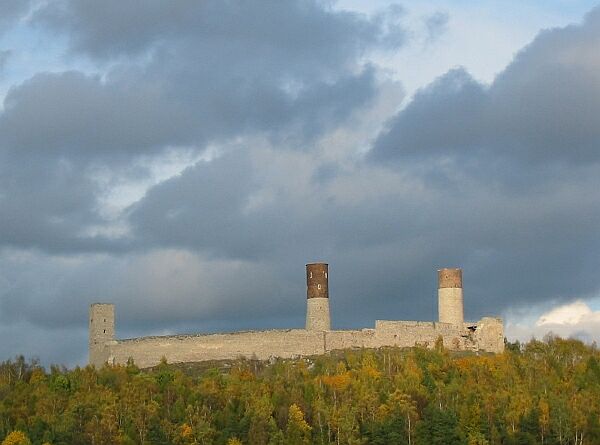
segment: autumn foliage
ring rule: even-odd
[[[508,344],[506,352],[498,355],[454,355],[441,348],[430,350],[420,348],[347,351],[309,359],[279,360],[268,363],[245,360],[216,364],[212,368],[164,364],[150,370],[140,370],[134,364],[98,369],[91,367],[68,369],[53,367],[47,370],[20,357],[0,364],[0,444],[216,444],[220,445],[331,444],[487,445],[498,444],[589,445],[600,444],[600,354],[596,348],[574,340],[549,338],[524,344]]]

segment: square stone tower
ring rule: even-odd
[[[89,363],[97,367],[101,367],[108,359],[108,354],[105,347],[106,342],[115,340],[115,311],[114,304],[95,303],[90,306],[89,317]]]

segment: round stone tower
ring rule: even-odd
[[[330,319],[328,286],[328,264],[324,263],[312,263],[306,265],[307,289],[307,305],[306,330],[320,330],[318,331],[330,330],[331,326]]]
[[[463,296],[462,275],[462,270],[457,268],[446,268],[438,270],[438,300],[439,322],[446,323],[450,323],[456,325],[462,325],[464,321]]]

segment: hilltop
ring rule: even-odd
[[[141,370],[134,363],[97,369],[91,366],[69,370],[54,366],[47,370],[20,357],[0,364],[0,441],[14,430],[23,432],[33,444],[327,444],[468,444],[600,444],[600,354],[595,345],[589,346],[575,340],[548,338],[545,342],[533,340],[526,344],[508,344],[503,354],[450,353],[440,345],[432,350],[426,348],[354,350],[307,358],[265,361],[245,360],[172,365],[164,362],[154,368]]]

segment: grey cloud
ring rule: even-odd
[[[120,251],[128,248],[128,239],[116,239],[103,235],[91,235],[85,232],[95,225],[100,225],[107,222],[98,212],[97,196],[99,192],[99,187],[80,166],[63,159],[50,159],[33,155],[16,159],[8,156],[0,157],[0,204],[0,245],[4,247],[37,248],[55,252]]]
[[[294,273],[288,265],[324,258],[344,273],[336,281],[336,294],[341,307],[337,313],[346,323],[363,324],[395,307],[400,317],[434,317],[435,268],[453,265],[464,266],[470,296],[469,309],[471,318],[524,301],[539,301],[551,295],[558,298],[592,292],[598,284],[593,268],[598,258],[594,221],[600,217],[600,203],[595,197],[584,204],[574,198],[595,185],[598,173],[596,167],[582,168],[555,178],[556,185],[522,190],[519,195],[481,179],[454,178],[450,188],[428,187],[423,178],[406,170],[388,177],[383,169],[358,165],[350,172],[338,171],[326,181],[312,181],[327,164],[313,163],[307,153],[291,159],[271,153],[270,163],[281,172],[273,184],[260,177],[273,177],[261,161],[270,155],[253,150],[250,157],[233,155],[191,168],[178,177],[155,187],[131,209],[131,223],[145,245],[183,249],[196,249],[218,258],[248,261],[264,261],[275,266],[289,282]],[[361,308],[360,316],[353,312],[366,298],[370,301],[368,309]],[[285,186],[286,181],[303,185],[290,189]],[[418,304],[407,304],[418,297]]]
[[[230,42],[223,29],[188,30],[185,17],[170,18],[155,36],[150,12],[136,23],[139,42],[117,20],[106,33],[92,22],[102,5],[84,3],[93,17],[84,18],[76,3],[62,2],[63,12],[52,2],[43,14],[64,14],[50,19],[57,29],[70,28],[75,50],[114,64],[106,76],[98,77],[76,73],[41,74],[10,91],[0,123],[0,241],[14,248],[0,251],[0,320],[7,326],[37,325],[40,331],[77,336],[84,352],[87,305],[98,300],[116,302],[118,336],[293,326],[302,327],[305,306],[304,263],[322,260],[330,262],[332,320],[335,327],[370,327],[375,319],[436,319],[436,268],[458,266],[464,269],[467,319],[500,314],[512,306],[591,295],[598,289],[600,199],[597,195],[599,167],[589,146],[598,114],[580,113],[598,106],[594,73],[597,12],[592,13],[583,25],[544,32],[489,86],[481,85],[461,69],[453,70],[416,95],[375,142],[371,163],[357,158],[356,152],[371,136],[352,132],[358,118],[384,115],[369,108],[380,91],[377,68],[363,64],[358,57],[372,45],[382,45],[391,25],[383,20],[332,11],[314,13],[316,2],[294,16],[315,18],[315,36],[325,44],[312,54],[292,33],[289,40],[263,37],[281,25],[260,27],[254,41],[247,35],[258,26],[253,14]],[[90,226],[108,224],[97,210],[101,188],[91,177],[96,165],[126,173],[141,155],[156,156],[166,145],[215,143],[225,150],[213,159],[201,161],[153,187],[121,216],[131,230],[127,238],[109,239],[85,235]],[[319,24],[332,18],[363,37],[361,29],[376,24],[377,36],[357,44],[355,39],[328,60],[327,27]],[[242,19],[233,11],[221,10],[228,27]],[[29,338],[10,347],[36,349]],[[582,102],[564,98],[563,84]],[[149,3],[149,11],[156,11],[163,3]],[[206,3],[213,10],[229,4]],[[21,351],[3,350],[5,356]]]
[[[150,154],[158,147],[162,148],[169,143],[175,145],[190,141],[177,135],[184,133],[189,139],[190,118],[182,107],[165,100],[161,91],[152,85],[103,82],[98,76],[87,76],[78,72],[66,72],[55,74],[39,74],[24,83],[9,90],[4,102],[4,110],[0,118],[0,143],[14,156],[23,153],[46,157],[64,156],[72,160],[83,159],[85,163],[99,159],[122,158],[126,160],[133,154],[146,153]]]
[[[512,63],[488,87],[480,84],[461,69],[451,71],[417,94],[412,102],[389,122],[388,129],[375,143],[371,158],[382,161],[418,157],[476,158],[477,154],[481,155],[480,161],[486,163],[493,159],[511,159],[530,164],[598,162],[597,140],[600,136],[600,78],[597,73],[600,62],[596,49],[600,43],[600,8],[589,13],[581,25],[545,31],[517,55]]]
[[[200,255],[180,250],[161,250],[124,256],[88,255],[49,256],[38,252],[17,250],[0,251],[0,332],[9,337],[0,347],[0,356],[6,358],[22,353],[30,357],[40,357],[46,365],[53,362],[71,365],[85,363],[87,359],[86,322],[89,305],[94,302],[111,302],[116,304],[117,335],[121,338],[152,334],[224,331],[240,329],[275,328],[301,326],[304,306],[302,266],[298,270],[297,277],[289,283],[275,276],[272,265],[239,261],[217,261],[207,259]],[[18,336],[9,333],[22,332]]]
[[[425,26],[427,34],[426,42],[431,42],[437,39],[446,32],[449,19],[449,15],[447,12],[439,11],[432,14],[425,18]]]
[[[3,0],[0,4],[0,34],[16,24],[16,20],[23,16],[28,10],[30,6],[30,0]]]
[[[362,57],[374,49],[397,47],[403,43],[402,28],[396,21],[396,8],[374,17],[333,9],[326,3],[312,0],[287,2],[250,2],[239,4],[218,1],[202,2],[182,0],[174,2],[154,1],[145,3],[143,8],[128,2],[54,1],[39,9],[31,21],[69,35],[72,48],[93,58],[116,58],[122,63],[109,73],[106,94],[124,95],[122,102],[107,101],[116,107],[116,118],[129,113],[127,105],[140,100],[137,92],[140,84],[151,91],[141,90],[139,95],[161,98],[154,102],[131,105],[165,108],[165,114],[174,116],[166,122],[177,122],[176,134],[201,146],[205,138],[228,138],[249,132],[264,131],[274,134],[295,130],[297,136],[308,137],[342,121],[350,112],[374,97],[376,85],[375,68],[364,65]],[[146,125],[164,129],[161,119],[146,118]],[[136,64],[120,56],[144,55]],[[158,145],[165,138],[178,139],[168,132],[155,139]],[[109,115],[112,111],[92,109],[85,114],[101,113]],[[132,87],[134,98],[124,94]],[[132,132],[138,131],[134,120]]]
[[[395,117],[389,122],[389,129],[378,138],[370,155],[372,158],[383,161],[400,157],[423,159],[432,155],[469,155],[469,150],[477,150],[482,144],[483,111],[486,107],[487,98],[484,87],[477,83],[462,69],[456,69],[447,73],[426,88],[418,92],[410,103]]]
[[[76,72],[38,74],[24,83],[9,90],[4,102],[4,111],[0,117],[0,144],[14,156],[25,153],[46,157],[66,156],[71,160],[89,164],[94,161],[123,163],[135,156],[155,154],[169,146],[194,146],[203,147],[206,141],[218,137],[225,138],[252,130],[272,131],[274,135],[285,126],[296,128],[300,135],[315,135],[321,133],[329,126],[339,124],[357,107],[366,105],[376,93],[374,68],[367,67],[361,74],[340,77],[335,83],[316,82],[294,99],[264,82],[255,85],[233,84],[204,85],[197,88],[190,84],[187,97],[176,97],[180,92],[168,96],[158,83],[120,76],[118,80],[103,81],[98,76],[89,76]],[[194,95],[204,98],[204,104],[195,102]]]
[[[11,50],[0,50],[0,76],[1,76],[4,70],[8,60],[11,54]]]
[[[596,167],[579,167],[576,174],[559,177],[552,188],[528,189],[518,196],[485,181],[468,184],[458,181],[449,189],[429,187],[417,171],[392,172],[384,168],[360,163],[331,172],[326,181],[314,180],[330,164],[319,159],[314,152],[283,151],[267,148],[254,148],[232,152],[213,161],[201,163],[154,187],[129,211],[132,228],[145,251],[137,254],[48,256],[37,253],[6,253],[0,264],[0,314],[4,320],[83,332],[88,304],[94,301],[111,301],[117,304],[117,324],[119,337],[176,332],[205,332],[245,328],[302,327],[305,307],[304,262],[322,260],[330,262],[332,316],[335,327],[370,327],[375,319],[436,319],[436,268],[447,266],[464,267],[467,319],[498,313],[516,304],[540,302],[551,296],[559,300],[592,293],[598,286],[596,270],[600,248],[594,236],[600,212],[600,203],[594,195],[586,202],[574,199],[598,182]]]
[[[386,29],[380,26],[382,17],[372,20],[360,14],[344,11],[335,11],[325,2],[313,0],[295,0],[291,2],[263,1],[232,3],[215,1],[199,2],[180,0],[168,2],[157,0],[147,1],[141,9],[138,4],[114,0],[103,2],[62,0],[52,2],[37,12],[35,20],[60,31],[66,30],[72,37],[73,49],[98,57],[106,57],[140,53],[160,44],[177,44],[190,39],[198,42],[199,46],[222,46],[224,51],[220,55],[226,59],[243,47],[250,51],[249,57],[261,55],[288,67],[283,69],[335,69],[360,53],[371,45],[378,44],[387,37]],[[316,62],[324,66],[315,68]]]
[[[0,243],[4,245],[41,248],[50,251],[111,251],[132,248],[128,239],[119,240],[85,234],[90,228],[108,224],[100,213],[99,195],[104,191],[92,178],[93,169],[105,168],[117,175],[132,169],[141,158],[151,158],[172,149],[203,151],[209,144],[218,144],[249,135],[262,134],[282,146],[308,147],[325,132],[340,125],[356,110],[370,106],[378,88],[377,69],[360,59],[370,50],[383,45],[387,35],[400,30],[381,19],[335,10],[320,2],[300,1],[284,5],[278,2],[235,5],[224,2],[150,2],[141,9],[126,1],[113,3],[53,1],[39,5],[30,22],[49,26],[56,35],[69,34],[72,47],[93,57],[118,57],[102,76],[77,72],[40,73],[8,90],[0,118],[0,154],[3,176],[0,203],[12,213],[0,220]],[[130,56],[143,53],[139,60]]]
[[[18,323],[7,326],[0,326],[0,334],[4,339],[3,345],[0,346],[0,357],[4,360],[13,359],[18,355],[25,355],[27,360],[37,359],[44,367],[53,364],[70,367],[85,365],[87,361],[88,353],[85,343],[80,340],[88,333],[85,328],[66,328],[51,330],[29,323]]]
[[[554,298],[560,301],[576,296],[585,297],[598,291],[599,283],[592,270],[598,259],[598,240],[593,221],[600,216],[600,204],[594,192],[598,187],[599,168],[597,147],[600,107],[597,46],[600,42],[600,9],[589,13],[581,25],[544,31],[517,55],[511,64],[488,86],[480,84],[461,68],[450,71],[422,90],[394,117],[376,140],[368,158],[371,164],[403,174],[410,172],[423,180],[425,189],[439,198],[434,211],[425,200],[419,213],[431,211],[430,217],[440,223],[431,233],[446,233],[449,258],[455,258],[472,276],[471,291],[483,299],[472,303],[481,308],[486,304],[507,308]],[[429,230],[426,223],[422,229],[425,234]],[[485,278],[477,275],[485,269]]]
[[[2,271],[0,277],[0,319],[3,325],[18,323],[29,323],[52,330],[63,328],[84,328],[90,303],[111,301],[117,305],[122,335],[134,330],[160,330],[167,326],[192,325],[197,330],[204,330],[217,320],[229,319],[224,325],[234,326],[240,294],[251,304],[243,309],[249,320],[267,318],[284,311],[283,307],[289,303],[301,313],[303,303],[301,297],[295,302],[288,298],[290,289],[302,291],[302,281],[298,282],[299,286],[291,286],[275,277],[272,265],[234,260],[214,260],[195,253],[182,250],[157,249],[153,251],[123,256],[81,254],[65,256],[50,256],[32,251],[5,250],[0,256]],[[268,302],[273,296],[272,292],[281,292],[280,299]],[[267,282],[272,291],[264,293]],[[287,284],[278,289],[278,284]]]

